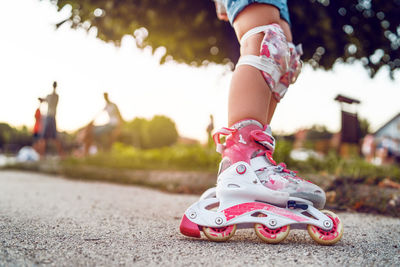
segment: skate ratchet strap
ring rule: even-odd
[[[269,150],[273,152],[275,149],[275,140],[270,134],[265,131],[259,130],[255,130],[251,132],[251,137],[257,142],[265,147]]]
[[[271,164],[276,165],[276,163],[273,158],[272,155],[275,149],[275,140],[271,134],[270,133],[270,129],[267,125],[265,129],[264,127],[264,130],[255,130],[250,133],[251,137],[258,143],[265,147],[267,149],[265,150],[260,152],[257,156],[265,156]]]
[[[226,136],[230,135],[231,134],[236,131],[237,131],[236,129],[232,129],[224,127],[214,133],[213,138],[214,141],[216,145],[216,150],[218,153],[222,153],[224,149],[224,145],[222,143],[221,145],[220,137],[221,135]]]

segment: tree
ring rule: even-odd
[[[0,123],[0,148],[2,148],[11,141],[10,140],[10,139],[12,135],[15,130],[9,125],[6,123]]]
[[[368,119],[364,118],[360,118],[359,120],[361,133],[361,138],[365,137],[366,135],[370,133],[370,121],[369,123]]]
[[[6,151],[15,153],[16,152],[22,147],[31,145],[33,141],[32,135],[31,133],[26,126],[24,126],[20,128],[19,129],[11,126],[6,123],[0,123],[0,149],[8,150]]]
[[[239,54],[238,44],[234,32],[228,23],[217,20],[214,5],[211,0],[194,1],[180,0],[134,0],[130,1],[114,0],[53,0],[60,10],[69,4],[72,8],[71,16],[57,25],[57,27],[67,22],[74,28],[97,29],[97,35],[101,40],[112,41],[118,46],[122,37],[127,34],[133,35],[139,48],[151,46],[154,50],[159,47],[165,47],[167,51],[161,62],[171,57],[176,61],[199,65],[209,62],[224,63],[237,61]],[[357,59],[361,61],[372,78],[381,67],[388,65],[392,79],[394,71],[400,67],[400,18],[399,14],[400,0],[375,1],[367,0],[352,1],[348,0],[288,0],[292,25],[295,41],[303,43],[304,55],[303,60],[307,62],[316,68],[330,69],[336,61],[351,62]]]
[[[144,136],[144,141],[143,148],[157,148],[167,146],[169,146],[177,142],[178,137],[178,133],[175,124],[172,120],[165,116],[158,115],[153,117],[145,126],[144,131],[145,135]]]
[[[315,141],[316,140],[324,140],[331,139],[332,135],[333,135],[332,133],[328,131],[327,127],[324,125],[314,125],[308,130],[307,135],[307,140]]]
[[[123,126],[122,132],[117,141],[143,149],[158,148],[171,145],[177,142],[178,137],[178,133],[176,129],[175,123],[169,118],[165,116],[158,115],[149,120],[142,118],[136,118],[129,122],[125,122]]]
[[[144,130],[145,126],[148,122],[146,119],[142,118],[135,118],[134,120],[127,122],[124,123],[122,129],[120,136],[118,137],[118,141],[123,143],[126,144],[132,145],[135,147],[142,148],[142,147],[144,143],[144,137],[145,135]]]

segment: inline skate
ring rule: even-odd
[[[218,151],[222,154],[216,189],[211,189],[205,192],[198,201],[189,207],[183,216],[180,227],[181,233],[187,236],[201,238],[200,231],[211,241],[225,241],[231,238],[237,229],[253,227],[258,237],[268,243],[278,243],[284,240],[289,233],[290,229],[307,229],[310,236],[318,243],[324,245],[333,245],[341,239],[343,232],[343,224],[337,215],[330,211],[320,210],[325,204],[325,194],[323,190],[315,185],[298,177],[295,172],[289,170],[282,164],[276,164],[272,157],[275,145],[275,141],[269,127],[264,127],[255,120],[245,120],[236,124],[231,128],[224,128],[218,131],[214,136]],[[221,144],[220,135],[227,135],[225,143]]]

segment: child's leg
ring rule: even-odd
[[[251,4],[244,7],[233,5],[237,2],[231,0],[226,6],[236,8],[239,13],[227,11],[241,45],[241,56],[234,72],[230,89],[228,120],[230,128],[223,128],[214,134],[214,140],[217,145],[217,151],[221,153],[222,159],[220,164],[219,175],[223,175],[229,179],[241,179],[241,172],[243,168],[231,167],[237,164],[249,163],[262,185],[274,191],[266,196],[272,202],[279,199],[278,191],[291,197],[301,198],[312,202],[315,207],[322,208],[325,203],[325,194],[321,188],[298,177],[296,173],[287,169],[285,164],[277,164],[273,159],[275,144],[269,125],[277,103],[286,91],[287,87],[296,77],[290,73],[297,73],[297,61],[291,58],[298,59],[300,52],[296,54],[297,48],[287,42],[292,40],[289,25],[280,19],[281,12],[275,5],[263,4]],[[229,197],[223,195],[224,185],[223,179],[218,179],[216,192],[217,197],[220,198],[220,206],[229,205]],[[221,142],[220,135],[226,136],[225,142]],[[273,3],[279,4],[279,0]]]
[[[268,124],[272,117],[277,103],[272,94],[271,90],[266,82],[259,69],[248,65],[240,65],[234,70],[230,89],[228,111],[228,124],[232,125],[240,120],[252,118],[263,124]],[[279,9],[271,5],[261,4],[252,4],[245,8],[236,18],[233,24],[236,33],[239,40],[241,40],[244,34],[255,27],[272,24],[280,24],[285,34],[287,39],[291,40],[291,32],[288,24],[280,19]],[[262,32],[253,35],[244,40],[241,45],[241,56],[250,55],[259,56],[261,43],[264,37],[264,33]]]

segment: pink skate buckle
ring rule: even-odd
[[[186,216],[187,215],[183,215],[180,226],[180,232],[184,235],[191,237],[201,238],[200,231],[198,225],[190,221]]]

